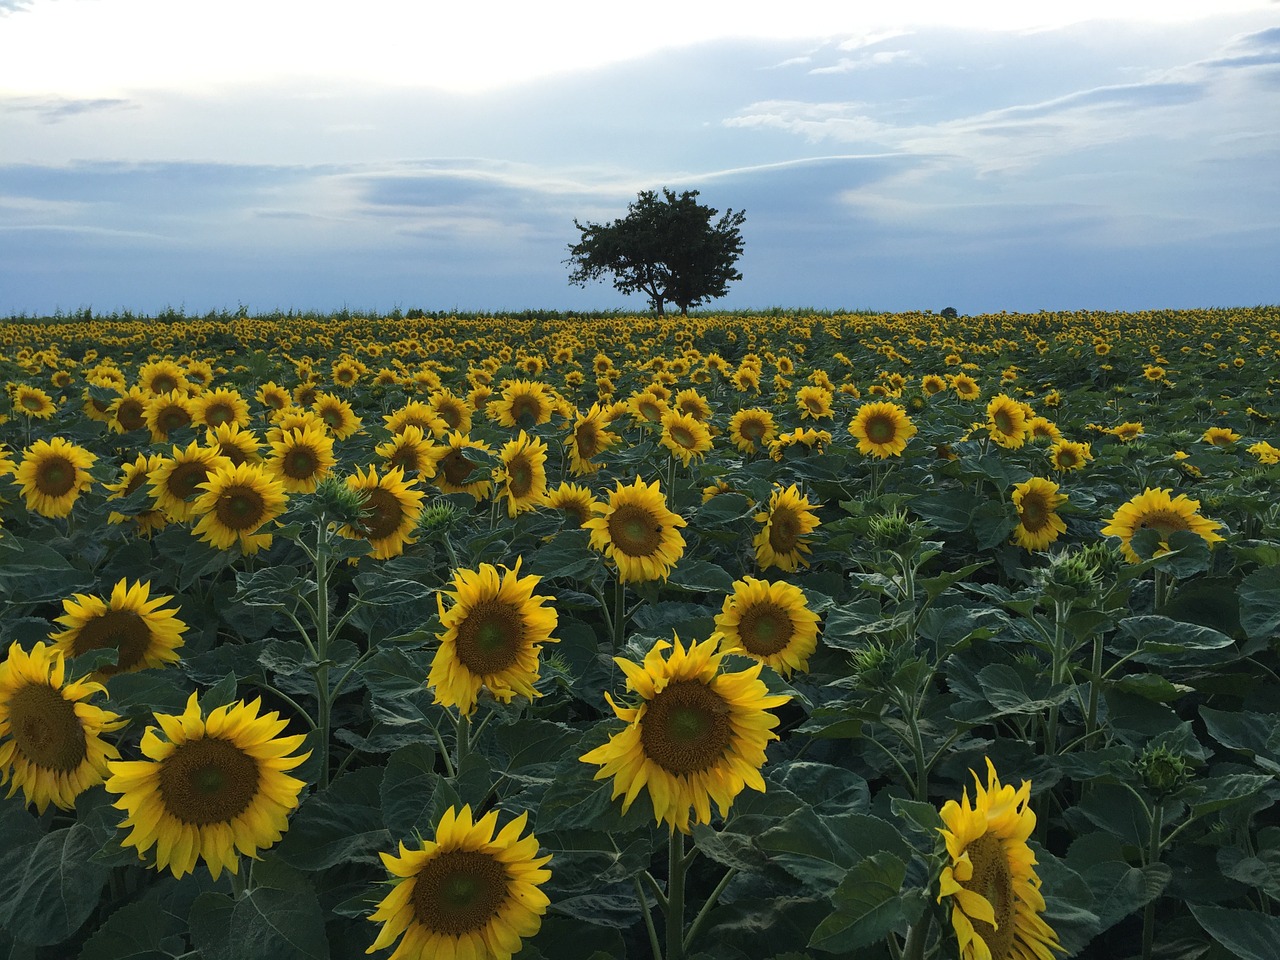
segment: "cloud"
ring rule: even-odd
[[[0,111],[12,113],[34,113],[40,121],[47,123],[55,123],[84,114],[126,108],[133,108],[137,106],[135,102],[125,98],[95,98],[75,99],[59,97],[12,97],[0,99]]]
[[[836,64],[812,69],[810,73],[816,75],[846,73],[861,70],[867,70],[887,65],[899,61],[918,62],[919,58],[909,50],[893,50],[870,53],[855,58],[841,57]]]

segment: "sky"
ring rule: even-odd
[[[1280,304],[1280,3],[1275,0],[1013,0],[989,3],[654,0],[441,3],[428,0],[0,0],[0,315],[227,310],[645,310],[644,296],[619,294],[607,281],[571,287],[566,259],[580,222],[615,220],[642,189],[698,190],[701,203],[744,212],[742,275],[713,309],[956,310],[962,313],[1183,308]]]

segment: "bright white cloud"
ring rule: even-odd
[[[425,86],[462,92],[497,88],[547,74],[591,69],[666,49],[726,38],[780,39],[810,37],[845,38],[854,48],[874,43],[911,26],[927,25],[1002,30],[1038,30],[1101,17],[1168,23],[1207,15],[1204,0],[992,0],[979,4],[957,4],[952,0],[900,0],[888,10],[846,0],[795,0],[782,6],[774,0],[646,0],[645,4],[588,0],[547,0],[539,3],[475,0],[467,4],[398,0],[169,0],[38,0],[0,12],[0,95],[118,96],[144,89],[191,89],[256,84],[280,78],[358,79],[402,86]],[[1270,0],[1213,0],[1212,15],[1268,8]]]

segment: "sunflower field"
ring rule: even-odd
[[[970,316],[785,313],[693,316],[423,314],[12,318],[0,326],[0,785],[0,958],[315,960],[364,956],[450,960],[822,960],[1276,959],[1280,927],[1280,307],[1227,310]]]

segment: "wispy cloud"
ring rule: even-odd
[[[857,57],[841,57],[836,64],[811,69],[810,73],[815,75],[847,73],[862,70],[868,70],[888,65],[900,61],[919,62],[919,58],[909,50],[901,49],[897,50],[878,51]]]
[[[0,111],[12,113],[30,113],[36,115],[39,120],[46,123],[55,123],[87,113],[136,107],[137,103],[125,98],[99,98],[77,99],[58,97],[10,97],[0,99]]]

